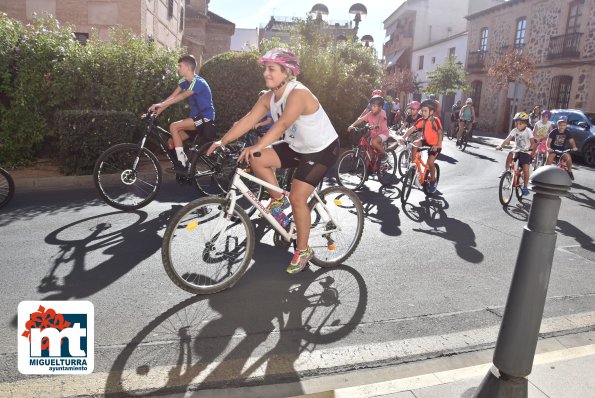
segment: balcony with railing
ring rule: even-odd
[[[466,66],[468,70],[480,70],[484,69],[485,65],[485,61],[487,56],[487,51],[478,50],[473,52],[469,52]]]
[[[551,36],[550,39],[547,58],[550,59],[573,58],[580,58],[580,39],[583,33],[570,33],[557,36]]]

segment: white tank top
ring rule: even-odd
[[[310,115],[302,115],[297,118],[293,125],[284,132],[282,140],[288,143],[290,148],[299,153],[305,154],[319,152],[327,147],[338,138],[338,136],[327,115],[319,103],[317,111]],[[298,86],[303,86],[298,81],[289,81],[280,101],[275,102],[275,96],[271,95],[270,109],[272,117],[275,123],[279,119],[283,112],[287,98],[291,91]]]

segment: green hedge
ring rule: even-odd
[[[213,57],[203,64],[200,70],[200,74],[208,83],[213,94],[213,100],[215,108],[218,134],[223,135],[233,124],[247,113],[258,99],[258,95],[261,90],[266,88],[264,83],[262,67],[257,62],[259,55],[255,52],[228,52]]]
[[[103,151],[114,144],[131,141],[139,127],[137,116],[129,112],[116,111],[80,110],[59,111],[56,116],[56,126],[59,132],[59,152],[61,163],[61,170],[65,175],[91,174],[96,160]]]

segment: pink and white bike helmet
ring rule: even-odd
[[[279,64],[286,68],[290,70],[294,76],[298,76],[300,69],[299,64],[299,60],[298,56],[294,53],[286,49],[280,48],[275,48],[268,51],[262,56],[258,60],[259,63],[263,64],[266,62],[271,62]]]

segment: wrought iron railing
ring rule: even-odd
[[[468,69],[483,69],[485,66],[485,62],[487,55],[487,51],[473,51],[475,52],[470,52],[468,55],[467,66]]]
[[[571,58],[576,58],[580,57],[580,39],[583,33],[570,33],[565,35],[554,36],[550,37],[550,40],[548,50],[548,59]]]

